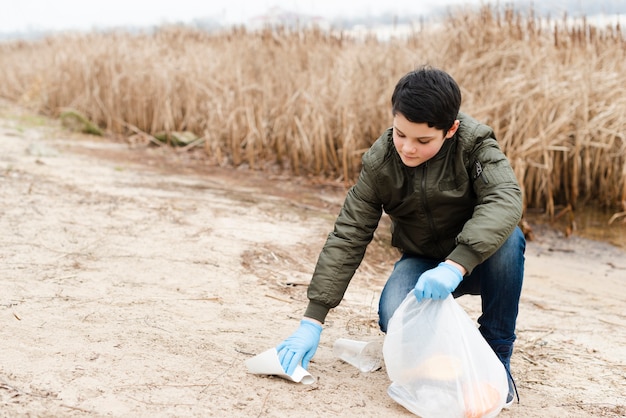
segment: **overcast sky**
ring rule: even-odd
[[[146,26],[166,23],[187,22],[203,18],[217,18],[225,24],[244,23],[251,18],[259,15],[276,6],[286,10],[325,17],[376,15],[385,12],[419,14],[426,13],[429,9],[428,3],[434,3],[438,6],[460,4],[480,4],[482,0],[438,0],[434,2],[419,0],[176,0],[172,1],[160,0],[4,0],[0,12],[0,31],[5,32],[33,30],[44,30],[87,29],[115,26]]]
[[[19,32],[34,30],[40,31],[55,30],[86,30],[119,26],[151,26],[169,23],[189,23],[199,19],[214,18],[224,25],[236,23],[246,23],[252,18],[263,14],[273,7],[278,7],[284,10],[329,18],[375,16],[387,12],[399,15],[408,14],[413,16],[426,14],[434,7],[452,7],[467,4],[479,5],[487,3],[504,5],[524,0],[438,0],[432,1],[418,0],[163,0],[2,0],[3,4],[0,8],[0,33]],[[626,0],[525,0],[527,4],[532,1],[535,7],[548,4],[552,7],[569,8],[597,6],[602,7],[607,4],[626,4]]]

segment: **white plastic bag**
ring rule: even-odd
[[[413,413],[424,418],[436,417],[467,418],[492,417],[498,415],[505,403],[508,392],[508,378],[504,367],[462,307],[450,296],[444,300],[424,299],[419,303],[411,291],[389,321],[383,347],[383,354],[388,376],[392,382],[387,393],[397,402]]]

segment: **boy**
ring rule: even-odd
[[[522,214],[522,198],[520,186],[507,159],[498,146],[492,129],[459,112],[461,101],[460,88],[450,75],[436,68],[422,67],[405,75],[396,85],[392,97],[393,127],[387,130],[363,156],[361,173],[356,183],[349,191],[334,226],[320,254],[308,291],[309,303],[299,327],[295,333],[276,347],[282,367],[291,375],[299,363],[306,369],[318,346],[324,320],[330,309],[339,304],[354,273],[361,262],[384,210],[392,220],[392,243],[402,253],[382,291],[379,303],[379,326],[384,333],[392,314],[411,290],[417,299],[444,299],[451,293],[456,297],[466,294],[482,295],[482,314],[478,320],[480,331],[506,368],[509,378],[507,406],[511,404],[516,390],[510,371],[510,359],[515,338],[515,325],[523,279],[525,239],[518,225]]]

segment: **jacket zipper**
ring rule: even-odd
[[[426,192],[427,190],[427,175],[428,161],[423,166],[423,173],[421,183],[422,195],[422,199],[424,207],[430,228],[433,239],[433,243],[436,247],[439,252],[443,253],[443,249],[441,248],[437,231],[433,218],[432,213],[429,206]]]
[[[435,227],[431,212],[428,203],[427,194],[427,190],[426,186],[428,162],[423,164],[423,172],[421,181],[422,197],[423,204],[431,231],[434,237],[435,235]]]

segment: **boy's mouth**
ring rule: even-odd
[[[420,158],[417,156],[413,156],[413,157],[402,154],[401,157],[402,161],[407,165],[414,166],[419,164],[420,162]]]

